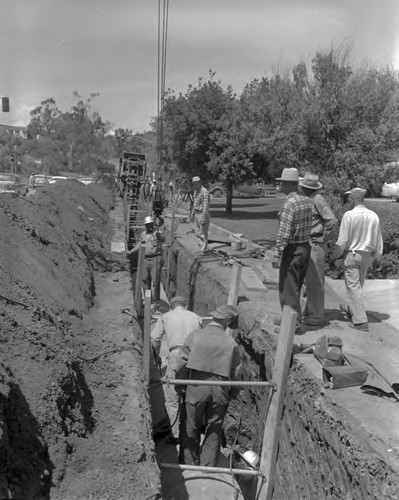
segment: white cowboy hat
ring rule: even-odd
[[[275,180],[285,182],[283,181],[290,182],[298,182],[301,178],[299,177],[299,173],[297,169],[298,168],[284,168],[281,177],[276,178]]]

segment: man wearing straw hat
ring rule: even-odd
[[[303,313],[304,324],[313,327],[323,327],[325,323],[325,258],[327,242],[334,236],[338,226],[338,221],[324,197],[319,193],[323,186],[317,175],[308,172],[303,179],[299,180],[299,185],[302,193],[310,198],[312,203],[312,223],[310,243],[311,245],[311,252],[309,265],[306,274],[304,282],[306,286],[306,304]]]
[[[176,365],[176,373],[178,378],[189,378],[195,380],[215,381],[216,385],[200,385],[196,386],[188,385],[186,393],[186,422],[183,447],[184,463],[190,465],[216,466],[220,451],[223,423],[227,410],[230,398],[238,393],[228,387],[217,385],[217,381],[240,380],[242,365],[241,355],[237,343],[226,331],[227,327],[236,328],[238,319],[237,310],[232,306],[222,305],[211,313],[212,320],[203,330],[196,330],[189,335],[179,353]],[[204,422],[206,426],[205,437],[200,451],[201,430]]]
[[[276,245],[272,263],[274,267],[279,267],[279,297],[282,310],[285,305],[290,305],[297,313],[297,333],[301,333],[300,329],[301,317],[300,292],[303,284],[310,257],[310,240],[312,221],[312,203],[308,197],[298,193],[299,174],[297,168],[284,168],[281,177],[276,180],[281,182],[281,190],[287,196],[279,217],[279,227],[276,240]]]
[[[187,302],[184,296],[175,296],[170,301],[170,306],[171,310],[160,316],[151,333],[151,340],[155,356],[161,360],[161,375],[169,378],[173,378],[175,365],[179,349],[184,343],[188,335],[202,326],[202,318],[193,312],[186,309]],[[164,385],[165,405],[169,418],[173,437],[179,439],[179,422],[176,422],[177,418],[179,400],[179,396],[173,385]]]

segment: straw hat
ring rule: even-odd
[[[192,181],[193,183],[197,182],[201,182],[199,181],[201,180],[199,176],[194,176],[192,179]]]
[[[299,181],[299,185],[303,187],[308,189],[315,190],[322,189],[323,185],[319,180],[319,179],[318,175],[309,173],[306,173],[304,178],[300,180]]]
[[[154,223],[153,217],[151,216],[147,216],[146,218],[145,216],[144,223],[145,225]]]

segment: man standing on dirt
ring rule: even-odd
[[[225,331],[228,327],[237,328],[238,314],[235,308],[223,305],[211,313],[212,320],[203,330],[196,330],[188,336],[183,346],[179,351],[176,363],[176,368],[177,377],[196,380],[213,380],[217,381],[240,380],[241,376],[242,362],[238,346],[235,340]],[[239,392],[224,386],[208,386],[202,385],[196,386],[188,385],[186,393],[186,416],[185,437],[183,445],[184,463],[191,465],[216,466],[219,457],[223,424],[230,398],[235,396]],[[205,422],[205,436],[200,454],[200,446],[201,430]]]
[[[325,323],[325,258],[327,243],[335,233],[338,226],[338,222],[333,212],[324,197],[320,194],[320,190],[323,186],[316,174],[307,173],[303,179],[299,181],[299,185],[303,194],[311,199],[312,205],[312,223],[310,243],[311,247],[311,252],[309,264],[305,277],[306,293],[306,305],[303,314],[304,324],[313,327],[323,327]]]
[[[186,299],[181,296],[175,296],[170,301],[171,310],[164,314],[160,317],[151,333],[151,339],[155,357],[161,360],[161,375],[170,378],[174,378],[174,370],[179,349],[184,343],[188,335],[202,326],[202,319],[196,314],[186,309]],[[173,438],[179,439],[179,422],[176,421],[178,412],[179,400],[179,394],[172,385],[164,385],[165,403],[171,426]]]
[[[165,240],[165,235],[159,230],[154,231],[154,221],[151,216],[147,216],[144,221],[145,229],[140,235],[140,239],[136,246],[127,252],[129,255],[139,250],[142,245],[144,248],[145,255],[144,259],[143,282],[145,290],[152,290],[152,299],[153,303],[158,304],[160,300],[160,292],[161,272],[163,264],[163,251],[162,244]]]
[[[367,190],[360,188],[353,188],[344,194],[348,196],[348,202],[352,208],[344,214],[341,222],[335,257],[338,258],[344,254],[344,277],[348,299],[348,304],[340,304],[340,308],[345,316],[351,319],[354,328],[363,331],[369,331],[367,315],[362,300],[362,291],[368,269],[371,265],[373,260],[380,262],[383,252],[383,243],[378,215],[373,211],[366,208],[363,201]]]
[[[293,308],[297,313],[297,333],[300,333],[301,314],[300,293],[308,266],[310,257],[310,238],[312,222],[312,204],[309,198],[298,193],[299,174],[297,168],[284,168],[281,177],[276,180],[281,182],[281,190],[287,197],[279,216],[279,227],[276,240],[276,245],[272,263],[274,267],[279,267],[279,293],[281,308],[287,305]]]
[[[202,244],[201,249],[202,252],[206,252],[208,248],[208,235],[210,220],[210,196],[208,190],[202,185],[200,177],[194,176],[192,179],[192,183],[194,192],[193,197],[193,207],[195,216],[195,220],[197,228],[197,236],[201,241]]]

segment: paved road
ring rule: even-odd
[[[278,227],[277,213],[281,210],[286,196],[278,194],[278,195],[266,198],[248,199],[233,199],[233,212],[231,216],[225,216],[225,198],[211,200],[211,221],[216,224],[234,233],[241,233],[247,238],[268,248],[274,245]]]
[[[225,198],[215,199],[211,199],[211,221],[216,224],[234,233],[241,233],[247,238],[268,248],[274,246],[278,225],[277,215],[283,205],[285,197],[282,193],[268,197],[252,199],[233,198],[233,212],[231,216],[225,216]],[[367,205],[372,209],[380,204],[392,203],[390,199],[382,198],[371,198],[366,200]]]

